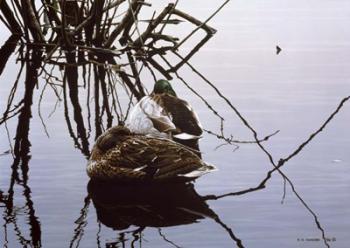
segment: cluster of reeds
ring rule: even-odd
[[[0,71],[5,65],[7,60],[15,49],[16,43],[20,45],[18,61],[22,61],[22,66],[34,65],[40,71],[34,78],[44,77],[46,81],[40,98],[41,100],[47,87],[54,90],[58,102],[63,102],[65,107],[65,115],[70,133],[75,141],[75,145],[88,155],[88,145],[86,129],[91,130],[90,118],[88,124],[84,123],[81,102],[81,85],[87,94],[88,117],[90,117],[90,103],[94,101],[95,125],[96,137],[102,133],[104,129],[110,127],[116,116],[118,123],[123,123],[126,117],[133,98],[138,100],[146,94],[147,90],[142,81],[141,75],[145,70],[155,80],[160,77],[170,79],[174,76],[178,76],[177,72],[212,36],[216,31],[207,24],[208,19],[202,22],[177,8],[177,3],[165,2],[165,8],[154,10],[152,15],[147,19],[139,13],[145,8],[151,9],[153,5],[142,0],[102,0],[90,1],[68,0],[42,0],[38,6],[38,1],[26,0],[12,0],[0,2],[0,16],[1,20],[11,32],[12,36],[1,50],[4,54],[0,63]],[[181,46],[198,30],[204,31],[202,39],[185,55],[180,55]],[[182,23],[192,25],[192,30],[180,40],[174,33],[166,34],[167,26],[181,25]],[[0,120],[0,124],[12,116],[18,113],[25,101],[11,109],[13,97],[10,96],[8,109]],[[128,108],[121,107],[119,98],[122,93],[128,95],[130,102]],[[68,106],[69,99],[73,109],[73,117],[77,125],[76,132],[72,126]],[[167,58],[169,53],[179,58],[176,64],[171,64]],[[107,126],[103,127],[103,118],[107,119]],[[225,2],[210,18],[216,14],[227,2]]]
[[[152,17],[147,20],[139,20],[139,14],[142,8],[148,8],[152,5],[142,0],[98,0],[94,1],[64,0],[41,0],[41,6],[36,6],[36,1],[28,0],[12,0],[10,1],[1,1],[0,8],[1,20],[13,34],[21,38],[22,42],[31,46],[45,48],[44,59],[46,63],[54,63],[69,66],[75,65],[79,66],[93,62],[101,66],[110,65],[133,94],[138,99],[144,95],[144,90],[141,84],[138,67],[136,62],[140,62],[151,70],[155,70],[168,79],[172,78],[171,73],[176,72],[216,31],[206,24],[176,8],[177,3],[170,3],[158,13],[154,11]],[[200,28],[207,33],[200,42],[178,63],[165,68],[154,58],[157,54],[163,57],[167,52],[177,53],[180,47],[194,32],[180,41],[178,37],[164,33],[165,25],[176,25],[182,22],[188,22],[193,24],[196,32]],[[120,57],[125,55],[127,62],[122,63]],[[60,60],[64,59],[62,63],[52,58],[57,58],[58,51]],[[147,25],[138,25],[142,22]],[[123,69],[128,66],[130,70]],[[130,76],[127,71],[131,72]]]

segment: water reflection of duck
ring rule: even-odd
[[[215,169],[214,167],[205,163],[192,151],[183,145],[167,139],[153,138],[142,135],[136,135],[130,132],[128,128],[120,126],[116,126],[109,129],[97,139],[96,143],[93,148],[87,168],[87,173],[92,179],[109,180],[134,181],[143,181],[147,180],[156,181],[175,181],[173,180],[189,181],[194,179]]]
[[[158,80],[155,84],[151,95],[143,97],[133,108],[126,122],[126,126],[133,132],[135,133],[147,135],[151,137],[159,137],[173,139],[178,142],[188,146],[199,151],[198,140],[202,134],[202,128],[197,115],[189,103],[182,99],[178,98],[170,83],[165,80]]]
[[[139,185],[117,184],[107,184],[94,181],[90,181],[88,185],[88,191],[96,209],[98,219],[106,226],[114,229],[121,230],[126,229],[133,225],[140,227],[163,227],[188,224],[194,223],[206,217],[212,218],[216,218],[216,215],[195,190],[193,184],[188,183],[166,184],[160,187],[156,184]]]

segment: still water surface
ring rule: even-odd
[[[89,191],[94,202],[87,200],[89,180],[85,172],[86,159],[74,144],[68,133],[63,114],[63,108],[59,107],[53,116],[45,119],[50,138],[46,136],[37,111],[37,106],[40,93],[36,91],[34,98],[33,116],[30,128],[31,155],[27,183],[14,185],[14,220],[7,217],[7,208],[0,202],[1,226],[0,246],[13,247],[32,246],[26,240],[40,239],[42,247],[125,247],[181,247],[235,247],[239,245],[246,247],[326,247],[313,217],[287,185],[283,204],[284,185],[283,178],[276,172],[267,183],[265,189],[237,196],[229,196],[216,200],[205,196],[226,194],[257,186],[272,167],[266,155],[255,144],[241,145],[237,151],[234,146],[227,145],[214,149],[223,142],[206,133],[200,143],[204,159],[218,167],[219,171],[205,176],[185,188],[163,188],[173,192],[167,195],[161,189],[127,189],[137,195],[130,200],[127,196],[114,199],[121,193],[116,189],[109,193],[98,185],[89,185]],[[289,155],[322,124],[350,92],[350,32],[346,25],[350,22],[350,5],[348,1],[271,1],[232,1],[209,23],[219,31],[203,49],[192,58],[191,63],[217,86],[257,131],[260,138],[279,130],[281,131],[264,144],[276,161]],[[299,194],[317,216],[330,246],[344,248],[350,245],[350,152],[350,106],[347,102],[342,109],[322,132],[295,157],[285,164],[282,170],[290,178]],[[239,140],[252,140],[253,136],[222,99],[189,69],[182,69],[181,73],[225,118],[225,133]],[[173,84],[179,96],[189,101],[197,111],[203,125],[206,129],[218,131],[220,123],[205,105],[185,88],[178,79]],[[1,112],[5,109],[8,95],[18,69],[13,56],[1,76],[0,102]],[[11,154],[0,156],[0,190],[6,195],[10,184],[13,160]],[[199,0],[187,5],[185,1],[178,7],[204,19],[215,9],[215,5],[206,7]],[[6,130],[2,125],[0,131],[0,153],[10,150]],[[46,118],[55,105],[55,99],[48,97],[42,103],[42,111]],[[148,210],[141,206],[146,200],[159,215],[147,219]],[[7,122],[10,134],[14,136],[17,123],[16,118]],[[275,45],[282,47],[280,55],[275,54]],[[149,199],[143,199],[144,194],[149,195]],[[8,38],[1,36],[2,43]],[[136,224],[129,227],[125,222]],[[184,207],[192,211],[181,211]]]

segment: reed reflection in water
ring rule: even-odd
[[[7,226],[12,224],[19,241],[22,246],[41,247],[41,228],[39,219],[36,215],[35,211],[34,204],[31,198],[31,190],[29,184],[29,175],[28,175],[30,159],[30,148],[31,144],[29,138],[30,122],[32,115],[33,94],[35,86],[38,82],[38,70],[40,66],[42,51],[36,50],[25,54],[25,61],[21,64],[19,75],[24,67],[26,70],[24,82],[25,88],[25,92],[23,98],[20,102],[14,109],[10,109],[14,95],[18,86],[18,80],[16,80],[9,97],[9,103],[0,124],[6,123],[6,120],[13,117],[14,115],[18,115],[18,122],[16,130],[15,140],[13,148],[11,144],[11,153],[13,157],[13,162],[11,166],[12,173],[10,183],[6,194],[1,191],[0,198],[0,203],[4,204],[5,208],[3,216],[5,224],[5,247],[7,242]],[[0,52],[9,55],[14,51],[16,42],[16,37],[11,37],[3,47]],[[26,217],[26,221],[30,229],[29,239],[22,232],[22,227],[17,222],[18,216],[24,214]],[[14,204],[15,198],[15,189],[18,185],[22,190],[22,195],[24,199],[24,206],[20,207]],[[9,56],[6,56],[2,62],[6,63]]]

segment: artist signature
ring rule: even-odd
[[[297,241],[300,242],[319,242],[324,240],[321,238],[297,238]],[[330,237],[332,238],[326,238],[326,241],[329,242],[335,242],[336,240],[336,238],[334,237]]]

